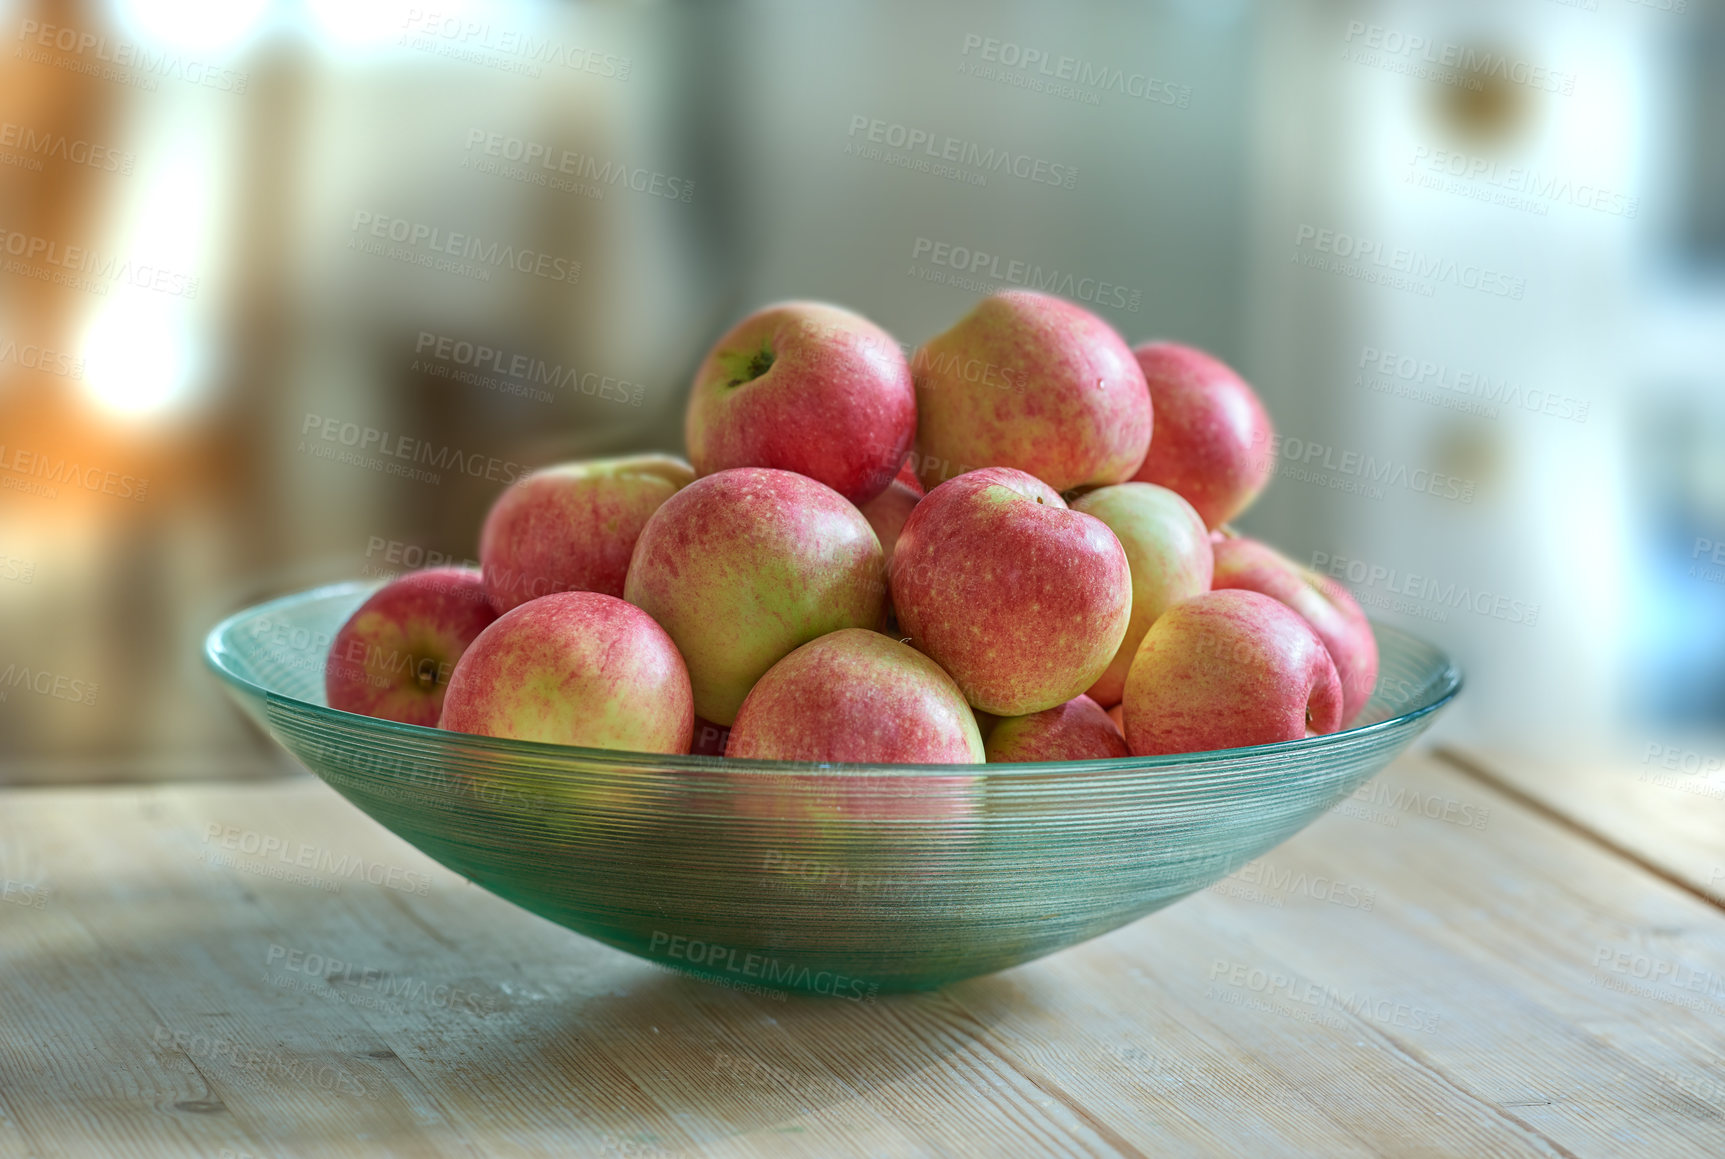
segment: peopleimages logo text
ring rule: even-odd
[[[521,248],[495,241],[487,242],[476,236],[406,219],[359,210],[355,212],[349,231],[401,244],[428,255],[448,255],[495,268],[509,268],[553,281],[578,282],[581,270],[580,261]]]
[[[1055,294],[1094,305],[1136,312],[1142,303],[1142,291],[1055,268],[1045,269],[1039,265],[989,252],[919,236],[913,241],[912,260],[920,260],[976,278]]]
[[[15,39],[30,45],[80,57],[87,57],[103,64],[136,71],[147,77],[175,77],[194,85],[240,94],[247,91],[249,76],[245,72],[220,68],[164,50],[156,50],[71,27],[48,24],[35,20],[23,20]]]
[[[1428,254],[1406,247],[1387,247],[1376,240],[1301,223],[1296,232],[1296,247],[1315,251],[1430,283],[1447,283],[1454,286],[1519,301],[1525,293],[1525,279],[1475,264]]]
[[[1191,91],[1189,86],[1066,55],[1055,57],[1040,49],[1027,47],[1011,42],[971,33],[964,36],[961,56],[969,57],[974,53],[982,61],[1026,74],[1034,73],[1051,82],[1069,82],[1079,88],[1120,94],[1134,98],[1185,109],[1190,105]]]
[[[850,119],[848,136],[855,138],[860,132],[866,142],[914,154],[987,173],[1003,173],[1036,183],[1072,189],[1076,186],[1077,167],[1049,162],[1024,153],[941,134],[924,129],[855,114]]]
[[[476,478],[511,485],[528,475],[528,467],[518,463],[444,446],[437,446],[422,440],[337,418],[307,412],[304,417],[301,434],[328,443],[335,443],[362,453],[369,452],[405,463],[419,464],[441,470],[450,470]]]
[[[878,983],[832,971],[812,972],[810,967],[782,961],[776,958],[662,931],[654,931],[650,945],[650,953],[664,951],[668,956],[714,972],[717,978],[736,975],[770,984],[786,985],[861,1002],[873,1003],[879,991]]]
[[[557,148],[546,143],[475,128],[468,131],[465,148],[470,155],[477,149],[482,157],[520,163],[530,171],[536,168],[548,176],[578,178],[599,188],[599,196],[603,197],[603,186],[624,187],[636,192],[687,203],[692,200],[695,184],[693,180],[622,163],[573,150]],[[547,183],[530,177],[531,184]]]
[[[106,283],[122,282],[135,287],[191,299],[197,296],[199,279],[183,272],[160,266],[140,263],[40,236],[0,227],[0,253],[25,263],[39,262],[78,277],[77,287],[99,293],[107,293]]]
[[[1435,41],[1425,35],[1406,32],[1356,20],[1350,20],[1343,41],[1351,45],[1362,44],[1366,48],[1385,55],[1448,69],[1473,78],[1491,78],[1567,96],[1573,94],[1576,81],[1575,74],[1550,69],[1485,48],[1465,46],[1449,41]]]
[[[49,159],[54,159],[103,171],[129,175],[133,172],[136,158],[134,153],[115,149],[81,139],[70,138],[63,134],[24,126],[8,120],[0,124],[0,146],[10,149],[20,149],[26,154]]]

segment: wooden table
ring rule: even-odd
[[[434,865],[309,778],[264,784],[0,791],[0,1156],[661,1155],[1725,1155],[1725,808],[1717,781],[1641,767],[1555,770],[1486,753],[1407,756],[1329,817],[1219,886],[1100,940],[998,975],[873,1005],[737,993],[662,971],[524,914]]]

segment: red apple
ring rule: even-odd
[[[898,343],[878,326],[854,312],[823,303],[798,301],[769,306],[747,317],[719,340],[698,368],[685,417],[685,437],[691,461],[702,476],[730,468],[765,467],[793,471],[826,484],[858,505],[878,495],[898,470],[914,438],[916,422],[915,395],[907,362]]]
[[[983,763],[985,750],[973,715],[956,684],[934,661],[897,640],[861,628],[833,632],[796,649],[776,664],[754,686],[737,715],[726,754],[731,758],[892,764]]]
[[[910,488],[919,499],[926,491],[917,474],[916,465],[916,457],[914,453],[906,457],[893,481],[901,483]]]
[[[1342,689],[1326,647],[1304,619],[1279,601],[1254,591],[1226,590],[1202,594],[1170,607],[1147,632],[1128,675],[1124,703],[1125,736],[1132,753],[1139,756],[1212,750],[1286,741],[1334,731],[1341,723]]]
[[[1021,470],[991,468],[970,472],[936,487],[917,505],[901,531],[890,573],[890,586],[900,626],[912,643],[952,675],[972,706],[1000,716],[1026,715],[1066,702],[1092,685],[1108,667],[1129,625],[1132,595],[1128,558],[1118,539],[1101,520],[1069,508],[1049,486]]]
[[[568,463],[537,471],[503,493],[493,504],[481,533],[480,557],[492,606],[499,614],[537,597],[567,590],[586,590],[621,597],[628,565],[638,533],[658,506],[695,477],[689,465],[672,456],[654,455]]]
[[[847,894],[897,901],[939,881],[943,860],[952,856],[951,821],[974,813],[980,792],[976,775],[935,776],[852,770],[841,773],[795,764],[785,770],[749,769],[728,775],[722,805],[736,820],[725,829],[762,852],[763,886],[794,896],[843,898]],[[738,716],[727,754],[728,763],[773,760],[883,764],[981,764],[986,754],[975,721],[954,682],[933,661],[893,638],[853,628],[829,634],[790,653],[755,685]]]
[[[920,492],[896,478],[881,494],[858,507],[869,523],[882,547],[884,558],[889,566],[900,533],[905,522],[922,497]]]
[[[730,725],[749,690],[776,662],[801,645],[840,628],[881,626],[885,587],[881,547],[862,512],[832,489],[800,474],[767,468],[741,468],[702,477],[671,498],[649,520],[638,541],[625,586],[627,599],[653,616],[673,638],[689,666],[696,713],[717,725]]]
[[[1245,537],[1223,537],[1213,544],[1215,562],[1213,588],[1253,590],[1277,599],[1302,615],[1324,643],[1336,667],[1343,691],[1342,723],[1350,723],[1369,700],[1376,683],[1379,659],[1376,642],[1369,621],[1350,593],[1331,578],[1302,567],[1265,544]]]
[[[1125,550],[1130,565],[1133,589],[1131,615],[1126,635],[1106,671],[1087,693],[1103,707],[1118,704],[1123,696],[1127,671],[1145,633],[1161,613],[1174,603],[1211,589],[1212,551],[1205,525],[1195,509],[1175,492],[1152,484],[1132,482],[1090,491],[1074,500],[1071,508],[1099,518],[1116,534]]]
[[[923,495],[919,487],[914,487],[897,477],[881,494],[861,505],[859,509],[868,521],[882,547],[885,564],[889,569],[897,541],[904,523]],[[896,625],[896,613],[893,608],[889,590],[885,602],[885,609],[888,626]]]
[[[1012,290],[986,298],[951,329],[927,342],[911,359],[918,405],[918,470],[926,489],[976,468],[1009,467],[1029,473],[1057,491],[1124,482],[1139,468],[1151,439],[1152,413],[1143,375],[1126,344],[1105,321],[1073,303],[1034,291]]]
[[[431,727],[437,724],[454,667],[475,638],[495,619],[479,572],[468,568],[447,567],[410,572],[386,584],[361,604],[335,635],[325,667],[326,702],[332,708],[399,722]]]
[[[535,599],[504,614],[476,638],[453,671],[440,726],[451,731],[560,744],[655,753],[687,753],[691,740],[693,709],[688,671],[672,640],[648,614],[618,598],[594,592],[564,592]]]
[[[1095,700],[1085,694],[1059,705],[1030,715],[1001,719],[990,732],[985,745],[989,763],[1012,763],[1125,758],[1130,755],[1126,743],[1114,722]]]
[[[1273,431],[1267,411],[1249,385],[1226,364],[1201,350],[1169,342],[1139,344],[1133,352],[1146,380],[1156,419],[1148,453],[1133,478],[1170,488],[1188,500],[1212,529],[1233,518],[1247,507],[1267,483],[1274,465],[1270,450]]]
[[[1107,710],[1108,717],[1124,740],[1124,705],[1118,704]]]

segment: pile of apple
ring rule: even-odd
[[[912,355],[863,316],[829,305],[793,301],[760,310],[724,335],[699,366],[685,418],[688,462],[662,454],[566,464],[532,473],[496,500],[481,531],[480,569],[438,568],[401,575],[371,596],[337,633],[325,671],[328,703],[337,709],[473,734],[653,753],[701,752],[738,758],[885,763],[963,763],[1122,758],[1284,741],[1336,730],[1365,704],[1376,681],[1377,647],[1362,611],[1340,585],[1225,527],[1261,491],[1273,468],[1270,419],[1250,387],[1218,358],[1166,341],[1130,347],[1102,320],[1071,302],[1029,291],[993,295]]]

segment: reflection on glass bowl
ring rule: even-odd
[[[536,914],[593,938],[680,971],[732,985],[866,999],[880,993],[929,988],[1025,962],[1107,932],[1214,882],[1297,832],[1393,759],[1460,690],[1460,673],[1439,650],[1402,631],[1374,624],[1381,652],[1380,685],[1356,724],[1344,732],[1292,742],[1198,754],[1050,764],[899,766],[824,765],[622,753],[471,736],[348,714],[323,705],[323,657],[337,628],[377,585],[348,582],[249,608],[217,625],[207,637],[207,659],[246,712],[317,775],[384,826],[461,875]]]

